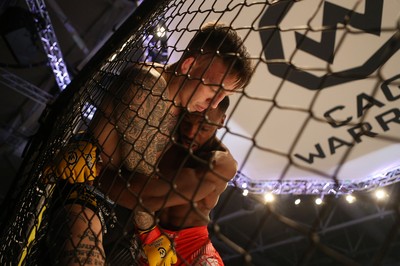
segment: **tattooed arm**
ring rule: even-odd
[[[107,93],[97,112],[91,130],[102,148],[102,157],[104,166],[118,169],[122,166],[129,170],[149,175],[154,172],[156,163],[162,152],[168,144],[169,137],[175,125],[176,121],[169,113],[172,101],[168,101],[168,92],[166,89],[166,82],[162,76],[153,68],[143,65],[135,65],[125,70]]]
[[[78,204],[70,204],[61,208],[53,214],[48,235],[49,252],[52,265],[66,265],[70,266],[87,265],[105,265],[105,253],[103,247],[103,239],[101,223],[98,216],[90,209]]]

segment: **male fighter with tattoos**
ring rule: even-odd
[[[153,218],[141,212],[142,220],[147,217],[150,230],[138,232],[139,237],[143,243],[146,257],[139,261],[140,265],[223,265],[222,259],[211,243],[207,227],[210,221],[210,213],[218,201],[220,195],[226,188],[227,184],[236,174],[237,166],[236,162],[227,148],[219,140],[216,136],[217,129],[222,127],[226,117],[225,112],[229,105],[229,98],[225,96],[216,109],[210,109],[203,113],[196,112],[184,114],[177,131],[176,143],[164,154],[159,164],[159,174],[160,178],[146,183],[146,177],[138,176],[131,181],[129,193],[125,191],[123,181],[119,189],[109,195],[115,197],[119,204],[128,209],[136,208],[138,205],[149,211],[157,212]],[[168,249],[164,243],[168,243],[172,241],[174,249]],[[173,188],[164,185],[174,183],[179,185]],[[135,195],[140,195],[141,202],[137,202]],[[201,200],[197,199],[201,193]],[[158,225],[154,220],[158,219]],[[177,193],[172,192],[176,189]],[[114,185],[114,189],[118,186]]]
[[[50,235],[50,250],[57,265],[104,265],[106,259],[103,246],[103,235],[105,227],[104,216],[98,203],[92,185],[98,182],[97,177],[109,177],[113,175],[103,175],[102,172],[113,172],[129,179],[139,175],[146,176],[148,180],[156,179],[159,173],[157,168],[161,155],[167,151],[181,110],[185,109],[190,112],[202,112],[209,108],[214,109],[224,97],[244,87],[251,77],[252,69],[250,59],[241,39],[233,29],[221,23],[207,23],[196,33],[178,62],[163,66],[154,64],[136,63],[124,70],[116,81],[105,94],[86,133],[74,137],[64,151],[59,152],[55,159],[46,169],[45,175],[55,175],[59,179],[58,190],[59,199],[56,206],[61,206],[54,212]]]

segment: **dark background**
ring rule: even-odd
[[[348,257],[362,265],[400,265],[400,242],[399,231],[398,184],[386,188],[389,195],[385,202],[377,202],[371,192],[358,193],[356,203],[349,204],[340,196],[324,199],[325,204],[318,206],[314,204],[315,196],[309,195],[301,196],[302,204],[294,206],[295,195],[276,195],[276,201],[266,206],[259,195],[254,198],[244,197],[240,189],[230,186],[222,196],[219,204],[213,214],[214,222],[210,227],[214,243],[228,265],[245,265],[246,254],[250,254],[249,265],[345,265]],[[38,120],[48,100],[54,98],[60,92],[35,28],[33,19],[29,12],[25,1],[1,1],[0,12],[0,148],[0,200],[4,199],[22,161],[21,157],[27,141],[38,129]],[[134,11],[138,3],[134,1],[122,0],[50,0],[45,2],[52,24],[67,67],[72,79],[128,15]],[[16,82],[10,83],[10,77]]]

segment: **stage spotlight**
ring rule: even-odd
[[[380,189],[375,192],[375,196],[377,200],[383,200],[388,196],[386,192],[382,189]]]
[[[347,195],[346,197],[346,201],[350,204],[354,202],[355,202],[356,198],[352,195]]]
[[[268,192],[269,193],[265,193],[264,195],[264,199],[265,203],[269,203],[274,201],[274,199],[275,199],[273,194]]]
[[[323,201],[322,198],[318,198],[315,200],[315,204],[320,205],[324,202]]]

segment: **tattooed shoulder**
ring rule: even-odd
[[[121,144],[122,158],[125,158],[124,164],[128,170],[135,170],[147,174],[153,171],[156,162],[159,156],[166,146],[171,132],[171,125],[177,122],[170,119],[169,110],[172,106],[172,101],[168,99],[167,83],[160,73],[153,68],[148,67],[134,68],[126,78],[130,84],[128,89],[124,94],[115,112],[116,117],[115,120],[119,131],[124,141]]]
[[[153,68],[142,64],[143,65],[134,65],[124,71],[121,75],[120,79],[121,79],[119,91],[120,91],[120,100],[124,103],[134,105],[136,109],[143,108],[143,103],[146,103],[148,105],[152,103],[147,100],[147,97],[150,95],[154,97],[159,98],[167,96],[167,85],[165,80],[159,72]]]

